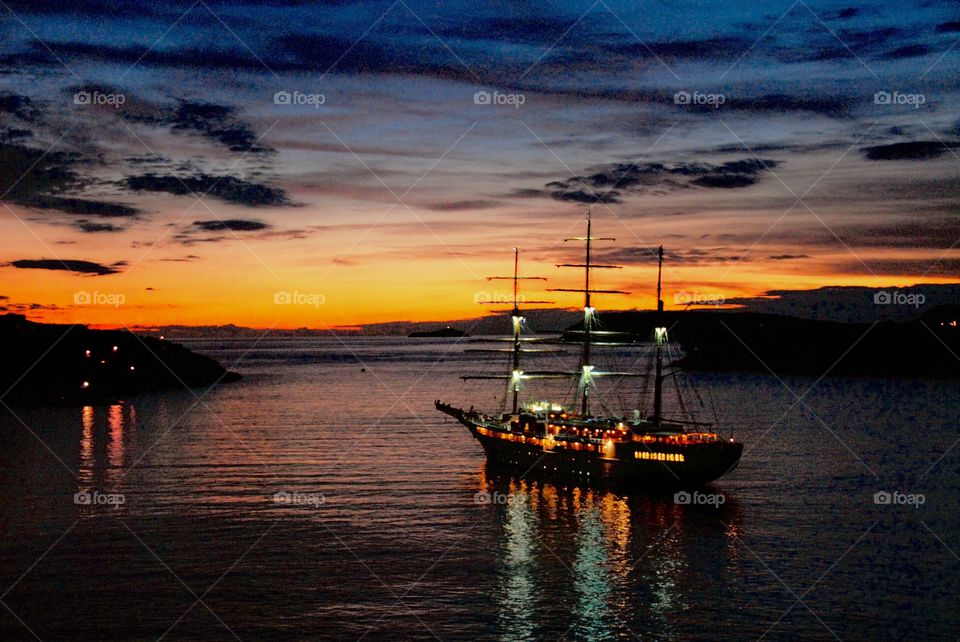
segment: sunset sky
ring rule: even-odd
[[[754,2],[472,2],[239,0],[154,2],[6,0],[0,9],[0,306],[40,320],[126,326],[229,323],[257,327],[321,327],[385,321],[460,319],[485,313],[475,300],[504,295],[508,289],[483,277],[511,272],[512,246],[520,246],[526,274],[551,277],[550,287],[575,287],[580,275],[553,266],[577,258],[562,239],[582,232],[584,209],[592,203],[596,231],[617,241],[598,246],[598,259],[625,267],[597,275],[601,285],[633,291],[630,297],[597,302],[603,307],[652,307],[656,245],[666,246],[666,304],[675,308],[675,291],[734,298],[833,285],[895,286],[956,281],[960,270],[960,5],[952,1]],[[579,304],[572,294],[552,296],[561,307]]]

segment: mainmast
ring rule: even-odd
[[[663,256],[663,247],[660,246],[658,252],[657,308],[656,321],[654,331],[655,353],[654,407],[652,420],[655,426],[659,426],[662,418],[662,393],[664,377],[662,373],[663,359],[663,351],[667,336],[666,328],[661,325],[663,317],[664,304],[661,295],[661,283]]]
[[[591,288],[590,279],[591,269],[620,269],[615,265],[598,265],[591,262],[592,241],[616,241],[613,237],[592,237],[592,216],[589,208],[586,213],[587,219],[587,233],[585,237],[576,237],[565,239],[565,241],[585,241],[585,262],[581,264],[560,264],[556,267],[571,267],[584,268],[584,289],[553,289],[549,291],[580,292],[584,293],[584,317],[582,335],[582,347],[581,370],[577,373],[578,379],[578,390],[581,394],[581,413],[584,417],[589,415],[589,391],[593,378],[601,374],[614,374],[595,372],[591,352],[593,340],[596,311],[591,302],[591,294],[595,293],[614,294],[629,294],[619,290],[596,290]],[[628,373],[617,373],[625,375]]]

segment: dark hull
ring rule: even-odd
[[[601,453],[554,448],[546,450],[541,446],[480,434],[481,424],[473,413],[438,404],[437,408],[455,418],[468,428],[483,448],[491,465],[518,471],[522,474],[537,472],[588,480],[608,482],[653,490],[665,487],[702,485],[721,478],[738,466],[743,447],[741,443],[723,441],[710,443],[674,446],[636,442],[617,443],[613,452]],[[676,462],[637,458],[637,452],[647,456],[661,454],[683,454],[683,462]]]

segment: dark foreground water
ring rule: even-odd
[[[626,493],[499,476],[486,470],[482,451],[465,430],[432,410],[434,398],[494,407],[494,390],[485,384],[461,384],[458,375],[481,363],[449,341],[328,339],[324,340],[192,344],[246,374],[244,381],[215,389],[198,401],[192,392],[144,396],[110,407],[0,411],[0,640],[455,639],[465,640],[752,639],[956,640],[960,635],[960,516],[958,509],[960,458],[957,383],[843,379],[816,379],[712,375],[694,377],[702,397],[747,445],[742,465],[732,475],[704,490],[722,505],[682,505],[670,494]],[[635,400],[622,388],[601,401],[628,409]],[[892,493],[890,504],[875,503],[880,491]]]

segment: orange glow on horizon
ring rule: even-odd
[[[0,232],[24,242],[0,255],[0,270],[5,275],[0,304],[35,321],[82,324],[103,328],[151,328],[168,325],[201,326],[231,325],[267,329],[343,329],[388,322],[437,322],[474,319],[493,313],[507,313],[508,306],[477,305],[477,301],[510,301],[510,281],[487,281],[484,277],[512,272],[512,237],[526,237],[535,249],[521,251],[522,274],[549,277],[550,282],[525,281],[524,299],[554,301],[552,305],[529,304],[527,308],[576,309],[582,305],[581,294],[545,292],[547,287],[581,287],[582,272],[555,268],[560,251],[575,256],[576,248],[563,246],[534,220],[534,229],[498,228],[479,234],[475,228],[461,232],[456,245],[426,233],[415,235],[408,229],[369,233],[353,224],[325,231],[323,239],[262,239],[252,243],[237,239],[186,247],[176,243],[133,249],[113,237],[84,235],[82,245],[66,237],[62,227],[32,225],[47,237],[30,235],[13,215],[0,218]],[[756,297],[772,290],[804,290],[830,286],[903,287],[919,284],[954,283],[955,279],[922,274],[888,276],[865,273],[856,256],[842,247],[798,261],[773,260],[769,246],[740,261],[664,264],[664,300],[666,309],[685,309],[688,299]],[[656,265],[648,262],[615,270],[597,270],[593,287],[629,290],[629,296],[595,295],[599,310],[655,309]],[[116,273],[94,276],[59,270],[14,268],[10,262],[23,257],[52,257],[115,264]],[[861,251],[869,259],[917,258],[917,253],[899,249],[868,248]],[[696,219],[653,231],[658,237],[702,223]],[[638,245],[627,237],[602,249],[613,250]],[[601,223],[623,237],[622,223],[610,220]],[[785,255],[795,248],[780,247]]]

